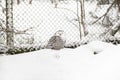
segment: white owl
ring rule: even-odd
[[[64,31],[62,30],[58,30],[49,40],[47,45],[46,48],[51,49],[59,50],[63,48],[64,48],[65,40],[64,41],[62,37],[64,33]]]

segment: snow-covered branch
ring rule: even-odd
[[[20,30],[14,29],[14,33],[17,34],[27,34],[27,31],[32,30],[34,28],[32,27],[29,28],[21,31]]]

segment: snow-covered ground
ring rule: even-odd
[[[52,50],[46,49],[38,51],[26,53],[24,54],[4,56],[0,56],[0,80],[120,80],[120,45],[118,45],[116,46],[109,43],[106,43],[98,41],[94,41],[86,45],[82,46],[75,49],[64,49],[56,51],[57,50]],[[94,51],[100,53],[96,55],[92,54],[95,52]]]
[[[120,68],[119,70],[120,65],[119,60],[120,62],[120,45],[115,46],[115,45],[98,41],[93,41],[86,45],[78,47],[79,48],[73,49],[63,49],[58,51],[54,50],[45,49],[38,51],[21,54],[18,55],[0,56],[0,80],[120,80]],[[64,30],[67,44],[71,44],[74,42],[76,43],[80,41],[79,36],[79,29],[75,25],[68,21],[71,20],[78,25],[78,24],[75,20],[77,19],[76,14],[76,2],[71,0],[66,3],[62,3],[58,4],[58,8],[54,8],[54,7],[55,6],[50,3],[46,2],[40,2],[39,0],[35,0],[31,5],[27,3],[22,2],[18,5],[14,3],[14,25],[15,29],[20,30],[24,30],[29,29],[31,26],[32,28],[33,29],[27,32],[28,34],[15,35],[15,44],[19,46],[23,44],[28,44],[46,45],[48,39],[58,30]],[[91,34],[90,38],[94,38],[90,41],[95,40],[94,36],[98,35],[104,32],[107,29],[98,24],[92,25],[89,23],[92,23],[95,19],[90,16],[97,16],[99,17],[103,14],[104,14],[108,7],[108,5],[104,6],[104,8],[99,7],[101,6],[96,7],[96,3],[91,3],[87,2],[85,3],[86,15],[86,26],[89,32],[89,34]],[[115,9],[111,9],[114,11],[111,11],[109,15],[111,15],[112,19],[115,19],[117,11]],[[0,43],[2,43],[6,40],[2,40],[0,36]],[[95,56],[94,53],[99,53]],[[93,15],[90,15],[90,13],[93,13]],[[2,16],[3,19],[6,16]],[[4,14],[0,13],[2,15]],[[1,12],[1,8],[0,11]]]

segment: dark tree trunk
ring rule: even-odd
[[[14,35],[13,22],[13,0],[6,0],[6,42],[7,46],[11,48],[12,47],[14,46]]]
[[[17,0],[17,4],[20,4],[20,0]]]

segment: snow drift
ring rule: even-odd
[[[120,65],[119,60],[120,62],[120,56],[119,51],[120,53],[120,47],[119,45],[115,46],[111,44],[98,41],[93,41],[95,42],[92,42],[87,45],[82,46],[75,49],[67,49],[57,50],[46,49],[38,51],[26,53],[24,54],[15,55],[5,56],[0,56],[0,80],[119,80],[120,78]],[[95,55],[93,54],[96,49],[101,52],[98,53],[100,54]]]

